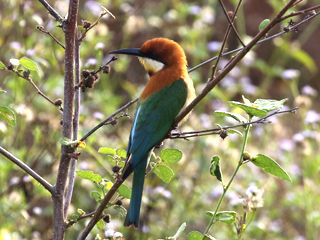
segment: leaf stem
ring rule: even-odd
[[[205,234],[207,234],[214,223],[215,222],[215,218],[221,205],[222,201],[223,200],[226,193],[234,179],[237,173],[244,161],[243,159],[243,155],[247,142],[249,132],[250,128],[251,125],[247,125],[245,129],[245,132],[242,146],[241,151],[240,157],[238,163],[238,164],[231,178],[228,183],[224,188],[223,186],[223,192],[219,200],[215,211],[214,214],[211,219],[206,230]],[[248,121],[249,123],[252,119],[251,115]]]

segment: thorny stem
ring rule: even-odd
[[[219,200],[215,211],[214,214],[211,219],[205,232],[206,235],[216,220],[215,218],[218,212],[225,195],[240,168],[243,163],[243,155],[247,143],[248,135],[250,128],[251,125],[247,125],[245,129],[245,133],[241,150],[240,158],[239,159],[238,164],[232,176],[227,185],[228,186],[223,187],[223,192]],[[250,116],[249,121],[250,122],[252,118]]]

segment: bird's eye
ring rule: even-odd
[[[152,53],[151,51],[151,56],[154,60],[155,59],[158,57],[157,52],[153,51]]]

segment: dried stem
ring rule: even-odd
[[[60,43],[59,40],[56,39],[49,31],[45,31],[43,26],[37,26],[37,28],[39,31],[44,33],[48,35],[59,45],[64,49],[66,48],[64,47],[63,44]]]

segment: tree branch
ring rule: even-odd
[[[0,146],[0,153],[11,161],[18,166],[28,174],[31,176],[45,188],[51,193],[53,192],[53,186],[49,183],[37,173],[24,163],[9,152]]]
[[[111,199],[114,194],[123,182],[124,181],[120,178],[118,178],[114,184],[104,198],[101,203],[98,207],[93,217],[85,228],[79,236],[77,240],[85,240],[88,235],[97,222],[101,219],[102,214],[105,208]]]
[[[39,0],[40,4],[41,2],[43,6],[48,10],[49,14],[51,14],[56,20],[60,22],[61,26],[62,25],[64,20],[50,5],[44,0]]]

